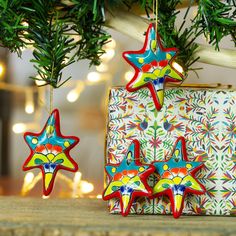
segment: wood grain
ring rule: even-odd
[[[119,215],[111,215],[107,210],[106,203],[101,200],[93,199],[46,199],[31,198],[9,197],[0,197],[1,212],[0,215],[0,236],[91,236],[180,236],[231,236],[236,235],[236,218],[231,217],[183,216],[177,220],[171,216],[133,215],[127,217],[123,217]]]

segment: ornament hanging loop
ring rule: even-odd
[[[153,18],[155,21],[155,29],[157,32],[158,24],[158,0],[153,0],[153,16],[156,16]]]
[[[50,109],[49,107],[50,113],[52,113],[53,109],[53,87],[54,86],[50,85]]]

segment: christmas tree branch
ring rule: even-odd
[[[59,87],[67,80],[61,81],[62,77],[63,69],[78,60],[87,59],[90,61],[90,65],[98,65],[100,62],[100,56],[105,52],[103,47],[111,36],[103,29],[104,23],[109,27],[112,27],[119,31],[127,34],[143,42],[142,32],[146,31],[148,21],[134,15],[130,12],[124,12],[118,9],[124,8],[134,11],[138,11],[138,7],[149,18],[153,17],[153,0],[89,0],[85,1],[77,0],[7,0],[0,0],[0,45],[9,48],[10,51],[17,52],[20,56],[22,49],[32,44],[34,48],[33,54],[34,58],[32,61],[41,79],[55,88]],[[232,40],[236,46],[236,5],[235,0],[229,0],[222,2],[218,0],[158,0],[158,12],[156,12],[158,20],[158,31],[163,41],[165,47],[175,47],[179,48],[179,53],[176,59],[178,63],[182,65],[185,71],[190,70],[193,63],[201,57],[199,61],[211,64],[235,68],[235,51],[223,50],[218,53],[207,47],[196,44],[195,40],[198,36],[203,35],[210,39],[209,43],[219,50],[219,44],[222,39],[227,36],[231,36]],[[189,10],[194,4],[198,4],[198,11],[196,17],[192,19],[190,27],[184,27]],[[180,28],[177,29],[175,23],[180,8],[188,6]]]
[[[140,32],[146,32],[147,27],[150,22],[139,16],[133,14],[133,13],[126,11],[120,10],[115,13],[106,12],[106,26],[112,28],[133,38],[141,42],[144,40],[144,35]],[[198,48],[195,53],[195,57],[200,57],[198,61],[209,64],[227,67],[232,68],[236,68],[236,50],[225,49],[221,49],[221,51],[215,51],[213,47],[201,45],[198,44]]]

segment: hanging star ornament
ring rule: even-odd
[[[29,147],[31,151],[29,156],[23,165],[24,172],[33,168],[40,168],[42,172],[43,178],[43,194],[47,196],[51,193],[53,186],[56,174],[59,169],[62,169],[74,172],[78,171],[78,166],[74,160],[70,156],[69,151],[79,142],[79,138],[72,136],[63,136],[60,131],[60,125],[59,112],[56,108],[51,114],[47,121],[47,122],[43,129],[40,133],[31,133],[27,132],[24,134],[24,138]]]
[[[126,86],[126,89],[131,92],[132,92],[144,87],[148,87],[151,92],[157,111],[162,108],[164,101],[164,88],[165,82],[182,82],[184,77],[182,67],[174,61],[177,53],[177,48],[163,48],[160,38],[158,34],[155,30],[154,24],[150,24],[146,34],[145,42],[143,48],[138,51],[127,51],[122,54],[124,58],[135,70],[134,76],[131,80]]]
[[[184,200],[187,193],[195,194],[199,195],[205,193],[205,189],[203,185],[198,182],[195,177],[195,173],[201,168],[203,167],[203,163],[199,162],[190,162],[187,157],[185,140],[183,137],[179,137],[176,142],[175,146],[169,160],[164,162],[154,162],[152,163],[155,167],[157,173],[160,175],[160,179],[154,187],[153,190],[153,197],[163,195],[167,195],[170,199],[173,216],[177,218],[181,215],[184,205]]]
[[[135,139],[131,144],[124,159],[118,164],[107,164],[105,167],[106,172],[110,181],[103,194],[103,199],[108,200],[114,198],[120,198],[121,214],[126,217],[129,214],[131,206],[133,202],[136,197],[147,196],[151,196],[152,192],[150,188],[147,184],[147,179],[150,174],[154,172],[154,166],[146,164],[141,164],[140,159],[139,142]]]

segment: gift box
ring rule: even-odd
[[[188,157],[190,161],[204,162],[204,167],[196,173],[196,178],[206,189],[206,193],[202,195],[194,195],[188,194],[185,199],[183,214],[193,215],[197,214],[202,215],[235,215],[236,205],[236,104],[236,91],[224,89],[174,88],[167,88],[165,91],[165,99],[163,107],[160,111],[156,110],[149,90],[144,88],[132,93],[121,87],[116,87],[111,89],[109,98],[107,132],[105,157],[108,164],[116,164],[120,163],[133,139],[137,139],[140,143],[142,162],[148,164],[154,161],[162,161],[169,156],[178,137],[183,136],[186,140]],[[131,213],[142,214],[167,214],[171,213],[170,201],[167,197],[164,196],[152,199],[143,197],[136,199],[131,208]],[[120,213],[119,199],[113,199],[108,202],[110,213]],[[156,174],[152,174],[148,179],[148,183],[150,187],[154,186],[158,180]]]

